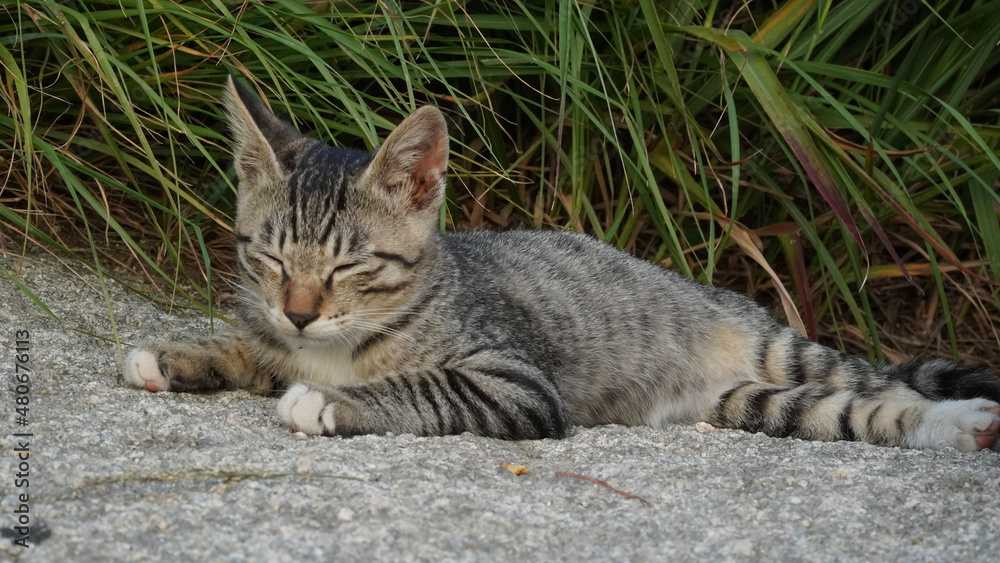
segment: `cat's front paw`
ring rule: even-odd
[[[291,387],[280,400],[277,406],[278,413],[284,423],[294,431],[300,431],[309,435],[333,435],[335,429],[334,404],[328,403],[323,393],[303,383],[298,383]]]
[[[169,389],[169,382],[161,371],[157,355],[153,352],[141,347],[135,347],[128,356],[125,363],[124,374],[124,381],[133,386],[146,389],[151,392],[165,391]]]
[[[997,438],[1000,433],[1000,404],[986,399],[971,399],[967,400],[952,400],[939,402],[926,411],[922,421],[913,434],[913,446],[920,448],[941,449],[947,447],[953,447],[962,451],[976,451],[989,448],[998,449],[1000,442]]]

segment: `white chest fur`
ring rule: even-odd
[[[319,348],[304,348],[294,351],[288,360],[289,366],[298,376],[295,381],[308,381],[327,386],[342,386],[362,383],[357,377],[352,360],[351,350],[346,346],[333,346]]]

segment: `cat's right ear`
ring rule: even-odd
[[[247,88],[229,76],[224,93],[224,108],[228,116],[235,144],[234,149],[235,167],[242,187],[274,183],[293,167],[296,142],[303,137],[297,130],[277,117]]]
[[[407,201],[414,210],[430,210],[435,213],[443,202],[449,151],[449,140],[446,122],[440,110],[432,106],[424,106],[402,121],[388,137],[383,145],[376,153],[368,170],[386,192],[397,198]]]

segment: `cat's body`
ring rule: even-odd
[[[993,446],[1000,424],[1000,379],[989,371],[961,368],[943,360],[883,368],[809,341],[740,294],[698,284],[583,235],[548,232],[438,234],[435,227],[447,157],[447,133],[438,111],[425,107],[403,122],[375,155],[326,147],[280,122],[243,89],[230,84],[229,110],[237,137],[236,160],[241,182],[237,219],[239,258],[244,281],[239,332],[194,343],[148,344],[130,354],[125,380],[151,390],[202,391],[240,387],[270,388],[274,383],[291,385],[277,408],[288,426],[313,434],[404,433],[439,435],[468,431],[507,439],[563,437],[571,425],[658,425],[706,420],[720,426],[820,440],[855,439],[886,445],[974,450]]]

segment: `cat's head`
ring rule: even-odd
[[[255,95],[231,78],[226,84],[225,105],[234,137],[234,161],[239,182],[235,225],[240,270],[246,292],[242,299],[253,319],[294,347],[350,339],[351,332],[366,332],[413,296],[418,289],[437,228],[439,207],[443,201],[448,153],[447,125],[438,109],[424,106],[405,119],[374,153],[336,148],[304,135],[274,115]]]

